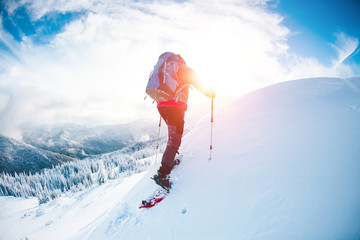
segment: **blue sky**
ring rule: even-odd
[[[19,136],[19,126],[30,123],[37,124],[55,124],[73,122],[86,125],[115,124],[145,118],[157,121],[158,117],[153,104],[144,100],[144,90],[148,76],[158,57],[163,51],[173,51],[181,54],[189,65],[196,71],[205,84],[213,87],[217,92],[215,107],[256,89],[282,81],[313,77],[354,77],[360,75],[359,30],[360,17],[359,1],[309,0],[300,1],[290,0],[227,0],[223,1],[207,0],[174,1],[168,0],[151,1],[75,0],[62,1],[34,0],[2,0],[0,4],[1,11],[0,26],[0,135]],[[195,90],[190,95],[187,124],[193,124],[207,112],[208,99]]]
[[[330,57],[333,57],[336,53],[329,43],[336,42],[336,33],[343,32],[350,36],[360,39],[360,0],[305,0],[301,1],[293,0],[282,0],[274,10],[277,11],[284,16],[284,24],[290,28],[293,32],[297,33],[290,37],[288,41],[292,51],[296,54],[308,57],[315,57],[326,64],[330,64]],[[360,64],[359,47],[357,53],[346,60]]]
[[[48,44],[51,40],[53,36],[63,31],[64,27],[68,24],[84,15],[86,12],[57,12],[59,11],[50,12],[38,19],[32,20],[30,14],[30,10],[26,8],[26,5],[21,7],[21,5],[10,13],[9,12],[4,5],[4,3],[0,4],[1,10],[2,23],[3,31],[9,33],[15,41],[22,42],[24,37],[29,37],[34,44]],[[3,50],[4,51],[10,54],[13,54],[8,46],[4,42],[0,42]]]

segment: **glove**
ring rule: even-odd
[[[205,94],[205,96],[209,97],[210,98],[215,98],[216,96],[216,92],[212,89],[208,90],[207,90]]]

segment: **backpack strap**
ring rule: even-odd
[[[183,89],[190,86],[190,84],[188,83],[184,83],[181,87],[176,90],[175,94],[176,98],[176,102],[178,102],[179,99],[182,91]]]
[[[166,58],[164,62],[163,73],[163,82],[165,85],[166,75],[165,77],[166,74],[167,60]]]

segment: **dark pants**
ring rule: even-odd
[[[180,146],[183,133],[184,125],[184,120],[185,112],[177,108],[171,107],[159,107],[158,110],[161,116],[167,124],[168,130],[168,137],[167,146],[165,150],[163,155],[160,169],[158,170],[159,174],[163,175],[170,174],[171,171],[175,164],[175,156]]]

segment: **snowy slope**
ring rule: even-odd
[[[360,110],[360,78],[343,80],[337,79],[310,79],[283,83],[262,89],[239,99],[228,107],[216,112],[214,126],[214,160],[208,163],[209,134],[209,119],[205,119],[190,133],[184,138],[182,151],[185,156],[183,164],[174,173],[175,185],[172,193],[164,203],[149,211],[139,214],[140,221],[133,217],[126,223],[111,227],[122,213],[116,212],[107,223],[93,234],[94,239],[101,239],[102,235],[114,239],[120,238],[129,239],[260,239],[360,239]],[[134,197],[128,199],[131,209],[135,209],[142,192],[141,184],[146,184],[146,178],[134,191]],[[112,232],[102,231],[110,227],[118,229]]]
[[[319,78],[285,82],[256,91],[241,98],[215,113],[214,123],[213,160],[208,162],[210,129],[209,117],[205,117],[195,128],[184,137],[181,151],[185,159],[172,173],[173,188],[171,194],[155,208],[147,210],[139,210],[138,205],[155,187],[149,178],[156,170],[156,164],[148,171],[131,177],[123,182],[112,182],[77,196],[59,199],[55,207],[49,203],[39,206],[27,200],[0,198],[1,207],[5,202],[10,210],[17,200],[23,208],[0,216],[0,228],[9,229],[25,225],[27,230],[16,230],[16,237],[10,234],[6,239],[46,239],[50,236],[54,239],[360,239],[360,231],[360,78],[342,79]],[[72,225],[62,219],[73,212],[84,214],[82,219],[77,214]],[[44,215],[36,216],[37,209],[42,209]],[[65,205],[66,199],[70,199],[74,204]],[[59,234],[68,228],[65,238]],[[106,207],[102,203],[110,202]]]

